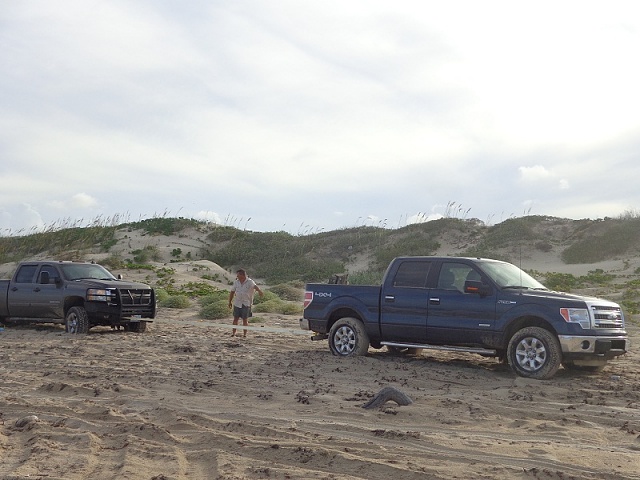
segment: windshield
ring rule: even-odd
[[[110,280],[115,280],[115,277],[110,272],[100,265],[94,264],[62,264],[61,268],[66,279],[71,280],[87,279]]]
[[[508,263],[502,262],[493,261],[489,262],[481,262],[481,269],[501,288],[510,287],[533,289],[546,289],[546,287],[522,270],[516,266]]]

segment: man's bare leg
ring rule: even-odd
[[[234,317],[233,321],[233,325],[238,325],[239,317]],[[236,328],[233,328],[231,336],[234,337],[236,336]]]

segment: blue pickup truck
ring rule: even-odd
[[[518,267],[506,262],[481,258],[435,257],[396,257],[387,269],[381,286],[306,284],[303,316],[300,320],[300,328],[314,332],[313,340],[328,339],[331,352],[340,356],[365,355],[370,347],[415,354],[425,349],[433,349],[469,352],[497,358],[508,363],[513,371],[520,376],[538,379],[551,378],[561,366],[570,369],[599,370],[611,359],[628,351],[628,341],[623,312],[617,303],[601,299],[551,291]]]

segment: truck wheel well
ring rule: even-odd
[[[543,328],[555,335],[557,335],[557,333],[550,323],[540,317],[532,316],[524,316],[516,319],[511,322],[505,332],[502,344],[506,350],[509,341],[515,333],[523,328],[530,327],[538,327]]]
[[[346,317],[350,317],[355,318],[362,322],[362,318],[357,312],[352,309],[347,308],[343,308],[335,311],[330,314],[328,323],[327,328],[328,333],[335,322],[342,318]]]
[[[65,317],[70,308],[74,307],[75,306],[84,306],[84,299],[81,297],[66,297],[64,303],[64,313]]]

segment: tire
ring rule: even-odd
[[[329,334],[329,344],[331,352],[335,355],[344,357],[353,356],[362,356],[367,354],[369,346],[369,338],[361,321],[351,317],[346,317],[338,320],[332,327]]]
[[[147,327],[147,322],[145,321],[142,321],[138,322],[131,322],[126,326],[126,330],[136,333],[143,333],[146,331]]]
[[[88,316],[83,306],[75,306],[70,308],[65,317],[65,332],[72,334],[87,334],[89,331],[89,323]]]
[[[508,362],[512,370],[519,376],[537,379],[549,379],[556,373],[562,363],[562,355],[560,345],[556,336],[544,328],[538,327],[526,327],[516,332],[509,341],[507,353]]]

